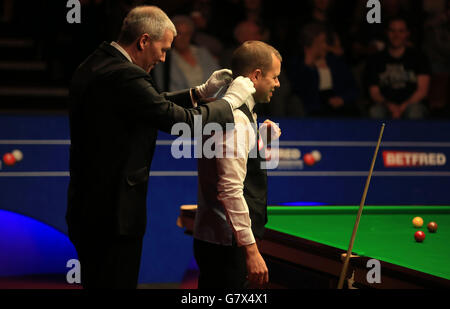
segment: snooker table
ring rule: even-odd
[[[347,288],[450,288],[450,206],[365,206],[363,211],[352,252],[347,277]],[[359,206],[302,206],[298,207],[268,206],[268,221],[264,238],[259,244],[259,248],[267,263],[269,270],[270,288],[336,288],[343,265],[343,257],[348,248]],[[186,233],[192,234],[196,205],[182,205],[177,225],[186,228]],[[368,283],[367,274],[373,265],[366,266],[370,259],[377,259],[380,263],[380,283]],[[426,233],[426,239],[421,244],[415,241],[414,234],[418,229]],[[420,215],[424,220],[424,226],[419,229],[412,226],[412,219]],[[437,233],[430,233],[426,226],[430,220],[438,224]]]

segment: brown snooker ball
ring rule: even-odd
[[[434,233],[436,232],[438,227],[437,223],[433,222],[429,222],[427,226],[427,227],[429,231],[429,232]]]

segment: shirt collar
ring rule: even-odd
[[[250,95],[248,99],[247,99],[245,103],[249,109],[251,113],[252,111],[253,113],[254,106],[255,108],[256,103],[254,99],[253,95]]]
[[[114,47],[126,57],[129,61],[133,63],[133,62],[130,56],[119,44],[114,41],[113,41],[109,44]]]

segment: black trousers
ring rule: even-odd
[[[139,271],[142,249],[142,237],[120,236],[109,236],[105,237],[91,236],[80,236],[76,237],[70,237],[77,251],[81,267],[81,282],[84,289],[102,288],[125,289],[136,289],[138,281]]]
[[[245,254],[244,249],[236,245],[226,246],[214,244],[196,239],[194,239],[194,254],[199,270],[198,289],[211,288],[221,288],[219,289],[229,288],[240,289],[247,288],[248,284],[246,278],[247,274]]]

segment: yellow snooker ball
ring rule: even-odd
[[[412,221],[414,227],[419,228],[423,226],[423,219],[420,217],[415,217]]]

